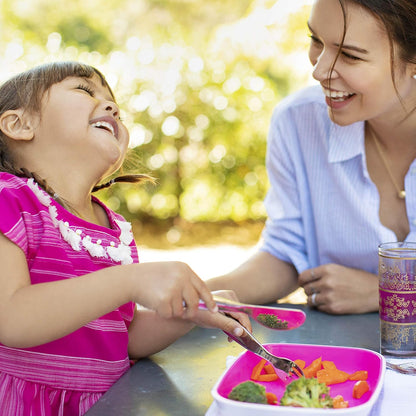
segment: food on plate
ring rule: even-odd
[[[366,380],[360,380],[356,382],[353,387],[353,394],[352,392],[353,398],[354,398],[358,399],[362,397],[362,395],[368,391],[369,391],[369,386]]]
[[[266,326],[273,329],[287,329],[288,327],[288,321],[279,319],[276,315],[264,313],[263,314],[259,314],[256,319],[261,323]]]
[[[278,379],[279,378],[275,370],[273,365],[269,363],[264,359],[261,359],[253,368],[251,375],[251,380],[258,381],[274,381]]]
[[[340,409],[349,407],[349,403],[342,395],[338,394],[331,398],[329,385],[347,382],[356,381],[351,390],[353,400],[361,398],[370,388],[367,382],[368,370],[356,370],[351,373],[338,369],[334,361],[323,360],[321,356],[312,360],[307,367],[304,360],[298,359],[293,361],[304,371],[305,377],[298,374],[298,378],[287,385],[279,404],[279,399],[275,393],[266,391],[266,387],[256,382],[267,382],[280,381],[275,369],[268,361],[262,358],[253,367],[250,376],[251,380],[240,383],[233,388],[228,398],[236,401],[297,407],[322,408],[331,408]]]
[[[247,381],[241,383],[237,385],[233,388],[228,396],[229,399],[237,401],[254,403],[258,403],[267,404],[267,399],[265,387],[259,384],[252,381]]]
[[[357,381],[360,380],[367,380],[368,376],[368,372],[365,370],[358,370],[351,374],[350,373],[349,380]]]
[[[349,380],[350,374],[344,371],[338,369],[333,361],[322,361],[322,368],[316,372],[316,377],[318,381],[327,385],[342,383]]]
[[[343,408],[348,408],[349,406],[349,402],[345,400],[344,400],[343,396],[339,394],[340,395],[333,397],[333,408],[338,408],[336,409]]]
[[[284,393],[280,401],[280,406],[306,407],[313,408],[333,408],[333,400],[330,396],[328,386],[324,383],[320,383],[317,379],[313,378],[300,377],[287,385]]]
[[[276,395],[274,393],[266,391],[266,396],[268,404],[275,405],[279,404],[278,403],[278,400]]]
[[[320,357],[311,362],[311,364],[310,364],[304,368],[303,367],[303,372],[305,377],[308,378],[316,377],[317,371],[321,369],[322,367],[322,358]]]

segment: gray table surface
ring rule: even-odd
[[[139,415],[160,416],[164,415],[191,416],[205,415],[212,402],[211,389],[226,368],[226,356],[238,356],[244,349],[235,342],[229,343],[226,336],[220,330],[196,328],[164,350],[148,359],[140,360],[87,412],[87,416],[134,416]],[[302,305],[279,305],[285,307],[298,307],[306,312],[307,316],[305,323],[299,328],[288,331],[274,331],[253,323],[253,334],[263,343],[295,343],[346,346],[365,348],[375,351],[379,351],[379,322],[377,313],[335,316],[322,313]]]

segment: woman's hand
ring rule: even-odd
[[[298,277],[299,285],[303,287],[308,298],[308,304],[316,308],[321,311],[333,314],[351,314],[372,312],[378,310],[378,276],[361,270],[350,268],[335,264],[327,264],[303,271]]]

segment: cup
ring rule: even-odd
[[[416,242],[393,242],[380,244],[378,249],[379,259],[379,306],[380,328],[380,352],[387,357],[400,358],[416,357]]]

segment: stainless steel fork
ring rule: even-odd
[[[246,349],[265,359],[271,363],[277,370],[280,370],[287,374],[282,376],[280,373],[279,377],[284,379],[289,376],[296,375],[304,376],[302,369],[293,361],[289,359],[275,356],[265,349],[261,343],[246,329],[243,326],[242,328],[244,332],[241,336],[237,336],[228,332],[224,331],[228,336]]]
[[[386,367],[390,369],[398,372],[404,374],[412,375],[416,375],[416,360],[411,360],[413,361],[405,361],[401,363],[393,363],[386,361]]]

